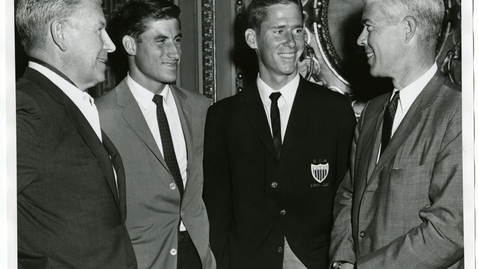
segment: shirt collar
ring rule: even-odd
[[[419,78],[407,86],[400,90],[400,105],[403,111],[408,111],[408,110],[417,97],[430,81],[438,70],[437,64],[435,62],[430,69],[424,74]],[[394,89],[392,96],[398,90]]]
[[[49,65],[43,65],[35,61],[30,61],[27,66],[36,70],[44,75],[57,86],[72,100],[80,100],[86,98],[88,98],[93,105],[94,99],[89,95],[87,91],[83,91],[78,88],[70,81],[61,76],[55,71],[51,70]]]
[[[298,87],[300,80],[300,76],[298,72],[297,75],[290,82],[280,89],[279,90],[275,90],[273,89],[264,82],[260,77],[260,75],[257,76],[257,80],[256,81],[260,96],[263,103],[263,104],[267,104],[271,102],[270,98],[269,97],[271,93],[280,91],[281,95],[285,100],[287,104],[291,105],[293,103]]]
[[[30,62],[40,65],[46,68],[55,73],[59,76],[61,77],[68,82],[72,84],[76,87],[76,84],[64,74],[59,70],[53,66],[41,60],[31,57],[30,58]]]
[[[133,95],[137,101],[140,107],[145,110],[149,108],[153,103],[152,101],[155,94],[142,86],[132,79],[128,71],[127,78],[127,83]],[[170,88],[167,83],[165,87],[160,94],[163,98],[166,105],[171,106],[172,99],[173,97],[171,93]]]

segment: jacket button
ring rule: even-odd
[[[176,184],[175,183],[171,183],[169,186],[171,190],[175,190],[176,188]]]
[[[285,210],[281,210],[280,213],[281,215],[285,215],[286,213],[286,211]]]
[[[279,247],[278,250],[279,253],[283,251],[283,248],[281,247]]]
[[[366,233],[365,231],[361,231],[360,233],[360,237],[363,238],[365,237]]]
[[[278,184],[276,183],[278,182],[272,182],[272,185],[271,183],[272,188],[276,188]]]
[[[173,248],[172,250],[171,248],[170,254],[174,256],[175,255],[177,254],[177,250]]]

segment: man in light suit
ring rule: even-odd
[[[112,268],[137,268],[133,249],[125,224],[126,213],[124,172],[120,155],[107,136],[101,131],[98,113],[92,99],[85,90],[105,80],[105,63],[108,53],[114,51],[115,47],[105,30],[106,23],[100,1],[92,0],[65,1],[53,0],[18,0],[16,8],[16,24],[25,50],[31,59],[23,76],[17,82],[16,98],[17,140],[17,205],[18,243],[18,268],[76,268],[81,269]]]
[[[372,76],[392,77],[395,90],[371,100],[366,107],[357,126],[352,149],[350,170],[339,187],[334,208],[334,224],[331,236],[331,259],[334,268],[354,268],[365,269],[387,268],[391,269],[420,268],[463,268],[463,222],[461,94],[460,89],[449,81],[438,71],[435,61],[437,39],[444,13],[444,3],[440,0],[366,0],[362,18],[364,28],[357,43],[365,48]]]
[[[253,0],[248,7],[249,27],[245,33],[246,42],[257,54],[259,65],[259,75],[256,81],[245,90],[232,97],[219,101],[209,109],[206,124],[204,155],[205,176],[204,197],[211,225],[211,245],[218,263],[218,268],[259,269],[324,268],[328,265],[329,236],[332,223],[332,211],[335,192],[348,167],[348,157],[355,124],[355,118],[349,101],[346,97],[313,83],[309,83],[298,74],[298,61],[304,49],[304,39],[301,0]],[[275,97],[273,102],[269,96]]]
[[[139,268],[176,269],[215,268],[215,261],[209,246],[209,226],[205,207],[202,198],[203,173],[202,168],[204,127],[209,101],[205,96],[176,87],[172,83],[176,81],[181,51],[180,8],[166,0],[132,0],[125,4],[119,14],[119,26],[122,46],[126,52],[129,66],[129,72],[126,78],[115,88],[97,101],[102,126],[118,149],[123,159],[126,173],[127,201],[128,215],[126,222],[137,258]]]

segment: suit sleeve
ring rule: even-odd
[[[356,117],[349,100],[344,98],[343,106],[342,110],[344,113],[341,118],[341,122],[340,127],[338,134],[340,138],[338,141],[338,173],[337,175],[338,177],[340,183],[344,177],[350,166],[351,143],[353,139],[354,132],[354,128],[356,125]]]
[[[361,119],[355,127],[355,131],[352,143],[350,155],[350,167],[345,175],[345,176],[338,188],[334,204],[334,222],[331,234],[330,259],[331,262],[338,261],[346,261],[354,263],[356,259],[352,234],[352,224],[351,219],[352,209],[353,187],[354,183],[353,178],[353,170],[355,159],[356,145],[360,133]],[[362,114],[364,116],[366,108]]]
[[[212,250],[217,262],[217,269],[224,269],[229,268],[229,233],[231,218],[231,194],[224,129],[224,115],[223,111],[218,109],[217,104],[210,107],[207,114],[205,129],[204,152],[204,180],[203,197],[206,207],[210,224],[210,242]]]
[[[43,160],[43,143],[44,125],[42,122],[42,115],[40,107],[38,106],[33,98],[22,91],[17,91],[16,100],[17,151],[17,195],[21,193],[27,186],[41,175],[41,171]]]

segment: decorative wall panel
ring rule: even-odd
[[[203,94],[209,98],[211,102],[216,102],[216,76],[215,37],[215,0],[202,0],[202,40],[203,52],[202,50],[203,58],[203,90],[204,90]]]

